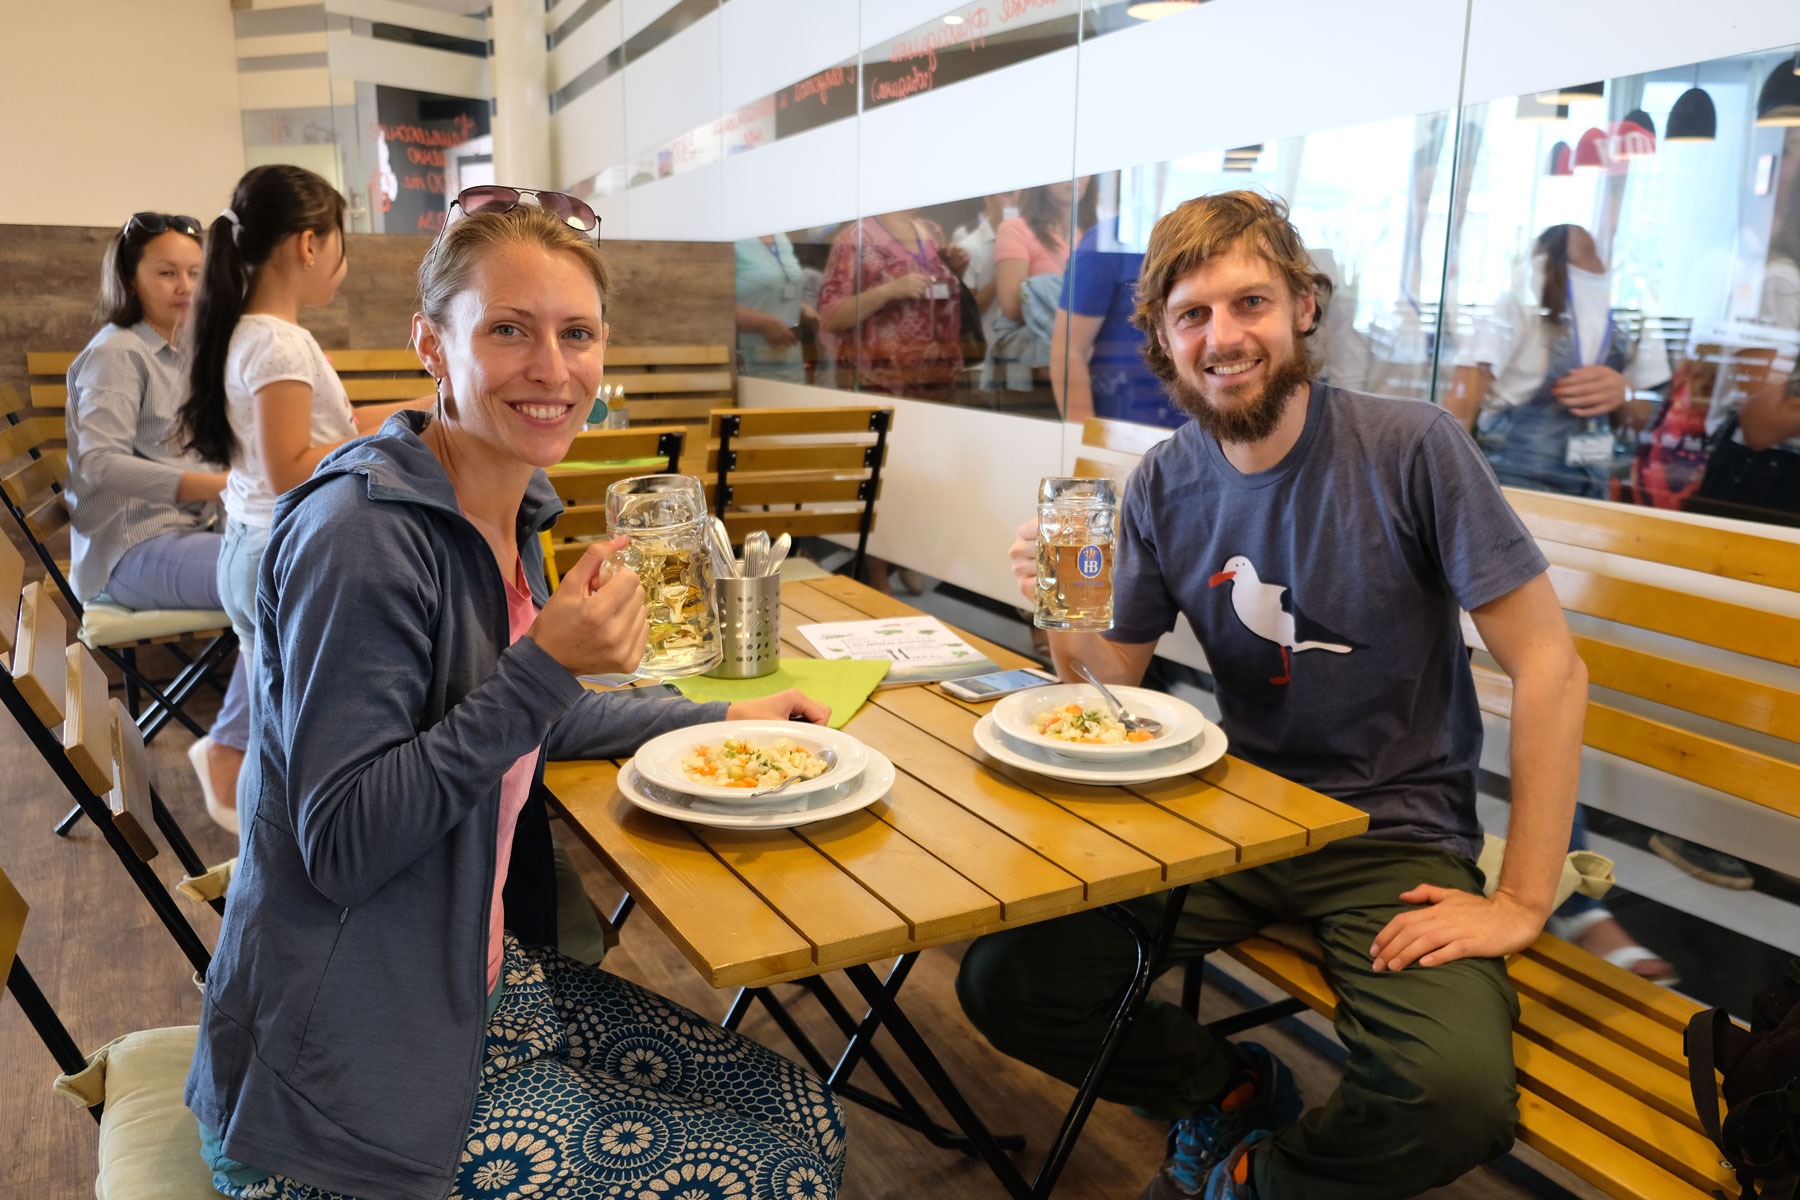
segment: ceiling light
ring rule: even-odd
[[[1606,165],[1605,153],[1606,135],[1604,131],[1596,127],[1587,130],[1578,141],[1572,165],[1576,168],[1593,167],[1601,167]]]
[[[1567,141],[1558,141],[1551,148],[1546,174],[1555,177],[1572,175],[1572,153]]]
[[[1549,104],[1570,104],[1587,100],[1602,99],[1604,94],[1604,82],[1593,82],[1567,86],[1538,93],[1537,100]]]
[[[1709,94],[1696,85],[1682,94],[1671,108],[1664,130],[1664,142],[1709,142],[1715,139],[1717,122],[1715,108]]]
[[[1777,65],[1763,85],[1758,100],[1755,124],[1759,126],[1800,126],[1800,76],[1787,60]],[[1800,63],[1800,56],[1795,61]]]
[[[1615,158],[1630,158],[1651,156],[1656,152],[1655,125],[1644,109],[1635,109],[1613,128],[1613,143],[1610,149]]]
[[[943,17],[943,23],[947,25],[960,25],[964,23],[964,19],[961,15],[951,14]]]
[[[1143,21],[1152,21],[1177,14],[1198,7],[1202,0],[1140,0],[1129,5],[1126,10],[1127,16]]]

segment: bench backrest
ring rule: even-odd
[[[625,401],[634,424],[704,420],[713,409],[734,404],[733,351],[728,345],[670,345],[666,346],[614,346],[607,348],[604,383],[625,388]],[[326,351],[353,404],[401,401],[432,393],[434,383],[410,347],[392,349],[343,349]],[[67,404],[66,373],[77,351],[32,351],[27,353],[31,408],[62,410]]]
[[[1800,615],[1800,570],[1800,545],[1786,539],[1686,520],[1650,510],[1509,488],[1504,493],[1552,562],[1550,580],[1574,628],[1575,643],[1588,668],[1591,686],[1633,699],[1591,698],[1583,739],[1588,746],[1728,794],[1800,817],[1800,764],[1753,747],[1758,737],[1800,744],[1800,691],[1731,669],[1734,655],[1800,670]],[[1136,457],[1168,434],[1150,427],[1093,419],[1085,424],[1082,445]],[[1504,674],[1478,662],[1474,670],[1481,707],[1492,715],[1510,718],[1512,685]],[[1765,588],[1772,604],[1759,607],[1741,602],[1744,584]],[[1733,382],[1740,387],[1764,356],[1738,357]],[[1727,738],[1728,729],[1705,730],[1708,720],[1750,734],[1746,744]],[[1468,644],[1482,650],[1478,633],[1465,613],[1463,631]],[[1119,465],[1084,460],[1102,475]],[[1698,347],[1696,359],[1716,348]]]

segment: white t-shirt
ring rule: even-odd
[[[310,331],[268,314],[247,314],[238,321],[229,344],[225,368],[225,389],[230,427],[239,444],[238,457],[232,462],[222,499],[227,516],[250,526],[270,528],[275,498],[254,432],[255,393],[271,384],[286,381],[305,382],[311,389],[310,446],[340,442],[357,435],[352,409],[342,383]]]
[[[959,228],[953,236],[955,243],[969,254],[969,263],[963,275],[963,282],[974,292],[994,281],[996,271],[995,256],[996,233],[983,214],[974,229],[967,231]],[[982,312],[981,319],[985,338],[990,343],[995,341],[994,318],[1000,312],[997,295]]]
[[[1526,288],[1516,289],[1496,305],[1494,317],[1479,328],[1471,352],[1462,356],[1464,364],[1488,363],[1496,375],[1483,406],[1489,413],[1528,402],[1543,384],[1549,365],[1550,343],[1557,329],[1542,319],[1540,301],[1543,284],[1543,258],[1535,256]],[[1587,366],[1603,361],[1602,348],[1612,307],[1610,276],[1568,267],[1574,330],[1581,362]],[[1623,373],[1632,390],[1655,388],[1672,378],[1665,347],[1659,338],[1648,334],[1639,337]]]

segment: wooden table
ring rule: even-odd
[[[752,989],[842,969],[872,1006],[857,1034],[883,1022],[1013,1196],[1046,1196],[1094,1098],[1098,1078],[1149,984],[1188,884],[1258,864],[1293,857],[1367,829],[1367,814],[1229,756],[1194,776],[1126,788],[1067,785],[991,760],[974,745],[971,728],[989,705],[964,703],[930,685],[879,690],[845,728],[895,762],[899,775],[889,796],[860,812],[794,829],[753,832],[686,825],[635,809],[618,791],[612,761],[552,763],[545,776],[576,830],[710,984]],[[923,949],[1096,907],[1120,921],[1140,944],[1140,973],[1120,1009],[1115,1027],[1034,1185],[1029,1185],[946,1077],[894,1000],[912,955]],[[804,623],[918,615],[914,608],[844,577],[783,584],[783,652],[811,657],[812,649],[794,630]],[[1152,934],[1114,904],[1172,890],[1162,928]],[[1018,655],[970,636],[969,641],[1003,667],[1030,664]],[[903,965],[884,984],[866,964],[898,955]],[[863,1037],[864,1052],[846,1057],[877,1065]]]

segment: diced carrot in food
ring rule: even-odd
[[[1154,735],[1148,731],[1139,729],[1131,732],[1127,734],[1127,740],[1131,742],[1138,743],[1148,741],[1153,739]]]

